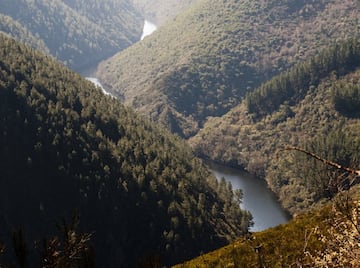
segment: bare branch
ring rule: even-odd
[[[343,166],[337,163],[330,161],[319,156],[313,153],[301,148],[293,146],[287,146],[282,150],[295,150],[304,153],[309,156],[314,158],[328,165],[336,168],[347,172],[348,173],[358,176],[360,176],[360,170],[356,170],[348,167]]]

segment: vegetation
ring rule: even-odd
[[[131,4],[129,0],[107,0],[97,1],[93,0],[89,1],[78,0],[70,1],[66,0],[56,1],[32,1],[28,0],[20,1],[13,1],[5,0],[0,3],[0,30],[21,41],[55,57],[63,62],[68,66],[79,71],[92,67],[100,61],[127,47],[140,39],[141,32],[143,24],[143,20],[140,15]]]
[[[0,30],[2,33],[10,35],[16,39],[34,48],[36,48],[43,52],[43,53],[50,54],[49,49],[41,39],[39,39],[30,32],[29,31],[26,27],[9,16],[4,15],[0,13]]]
[[[348,117],[360,118],[360,81],[352,81],[354,82],[342,83],[337,83],[334,87],[333,100],[336,110]]]
[[[256,116],[264,116],[275,111],[285,102],[291,105],[295,104],[300,100],[304,98],[309,88],[318,86],[322,79],[327,77],[331,72],[335,75],[342,76],[360,67],[360,43],[358,39],[353,39],[324,51],[304,64],[300,64],[265,83],[255,90],[247,94],[246,99],[246,103],[248,111]],[[346,113],[356,115],[359,109],[356,105],[359,101],[357,86],[348,85],[346,90],[341,89],[337,89],[334,96],[334,100],[337,110],[341,109]]]
[[[276,193],[284,207],[294,214],[308,208],[317,202],[334,194],[327,188],[329,180],[336,177],[330,169],[315,161],[311,160],[305,161],[302,155],[283,154],[281,150],[285,145],[302,147],[317,153],[323,157],[347,166],[357,167],[359,163],[359,132],[360,120],[354,115],[358,108],[351,111],[351,116],[343,109],[344,105],[339,105],[339,96],[347,96],[355,93],[360,80],[359,59],[359,40],[351,40],[335,46],[337,53],[332,47],[306,62],[297,65],[285,73],[275,77],[248,95],[241,104],[222,117],[209,119],[203,130],[196,136],[190,140],[198,154],[218,162],[241,167],[266,179],[271,189]],[[322,67],[321,62],[335,63],[342,62],[342,64],[336,64],[331,68],[326,64]],[[315,66],[319,67],[314,75],[313,70]],[[249,113],[249,109],[254,109],[254,113]],[[311,77],[318,82],[311,82]],[[259,102],[255,105],[257,97]],[[356,101],[355,97],[350,101]]]
[[[168,127],[172,131],[186,138],[193,136],[201,129],[209,116],[221,116],[240,103],[247,92],[259,86],[263,82],[288,69],[298,62],[302,62],[329,45],[338,41],[359,36],[359,6],[356,0],[306,1],[291,0],[271,1],[241,1],[231,0],[215,1],[205,0],[196,2],[173,20],[159,29],[150,37],[113,57],[99,66],[97,75],[113,94],[120,97],[131,107]]]
[[[171,0],[173,1],[165,0],[155,0],[157,1],[149,0],[132,0],[135,6],[142,14],[146,19],[159,26],[166,24],[167,22],[175,17],[198,0]]]
[[[22,227],[27,243],[54,234],[53,223],[77,209],[81,220],[79,227],[84,233],[91,233],[98,265],[109,267],[134,267],[144,256],[160,256],[165,264],[172,264],[218,247],[247,232],[251,219],[250,213],[240,209],[241,194],[232,192],[230,184],[216,180],[184,142],[136,115],[114,98],[104,95],[100,89],[51,59],[0,34],[0,162],[0,218],[1,240],[8,246],[13,228]]]
[[[360,251],[358,240],[360,238],[359,225],[360,216],[359,209],[360,208],[358,196],[354,195],[355,191],[359,191],[359,187],[356,187],[351,194],[343,193],[336,198],[332,204],[328,204],[320,209],[300,215],[290,222],[258,233],[254,233],[235,242],[227,246],[184,263],[173,266],[176,268],[188,268],[243,267],[249,268],[254,267],[351,267],[357,267],[360,265],[359,261]]]
[[[5,268],[16,267],[22,268],[31,266],[34,267],[54,268],[67,267],[90,268],[95,267],[95,258],[93,249],[90,244],[91,234],[82,234],[78,232],[77,227],[79,223],[79,219],[75,214],[70,225],[64,220],[59,227],[60,239],[58,235],[42,241],[36,241],[29,247],[22,229],[13,232],[12,237],[13,251],[13,255],[8,252],[10,247],[6,247],[4,244],[0,244],[0,265]],[[38,259],[34,260],[34,255],[38,255]],[[39,254],[34,254],[35,252]]]
[[[102,0],[12,1],[4,0],[0,5],[0,44],[0,266],[91,267],[96,265],[107,267],[159,267],[202,256],[179,267],[281,267],[285,266],[326,267],[357,267],[360,254],[359,186],[360,162],[360,78],[359,3],[355,0],[306,1],[302,0],[252,1],[225,0],[221,1],[200,0],[156,2],[132,0]],[[266,179],[284,207],[297,217],[288,224],[255,234],[248,233],[252,215],[239,207],[242,197],[241,191],[234,191],[224,179],[218,182],[182,139],[154,125],[150,120],[158,121],[190,142],[198,155],[219,162],[243,168]],[[156,33],[100,65],[97,73],[107,88],[129,106],[151,118],[140,117],[113,97],[104,95],[101,90],[55,61],[53,56],[79,72],[139,40],[144,16],[163,25]],[[72,224],[63,223],[57,231],[53,223],[61,218],[68,219],[75,209],[82,221],[75,217]],[[224,245],[238,238],[235,243],[207,255],[200,255]],[[346,173],[339,166],[355,167],[356,171],[350,176]],[[13,40],[9,36],[43,52],[47,57]],[[168,10],[169,5],[176,6],[173,13]]]

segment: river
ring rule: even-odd
[[[144,21],[143,32],[140,40],[142,40],[147,36],[152,34],[157,28],[158,27],[154,24],[146,20]]]
[[[107,95],[111,96],[115,98],[116,97],[109,92],[107,91],[106,90],[102,85],[98,79],[94,77],[86,77],[84,78],[91,82],[96,86],[100,88],[105,95]]]
[[[263,180],[251,175],[244,171],[211,163],[209,166],[219,181],[223,177],[232,183],[233,189],[241,189],[243,192],[243,201],[241,205],[242,208],[250,211],[253,216],[254,224],[250,230],[253,231],[261,231],[280,224],[285,223],[291,218],[290,215],[283,210],[274,194],[267,186],[266,182]]]
[[[242,204],[241,205],[242,208],[250,211],[253,215],[254,225],[251,229],[251,231],[260,231],[288,221],[290,217],[282,208],[273,192],[268,188],[266,182],[245,172],[240,170],[218,165],[211,163],[210,168],[219,181],[223,177],[232,183],[234,189],[241,189],[244,195]],[[155,31],[158,27],[145,19],[142,37],[141,40]],[[111,95],[110,93],[106,91],[97,78],[93,77],[85,77],[89,80],[101,88],[104,94]]]
[[[97,86],[101,88],[104,94],[113,96],[114,97],[111,93],[107,92],[105,88],[103,87],[97,77],[92,77],[92,76],[94,72],[94,67],[93,67],[89,70],[83,71],[82,74],[88,80],[92,82]],[[149,21],[147,20],[144,21],[143,31],[141,36],[140,41],[144,39],[147,36],[151,35],[153,32],[157,30],[157,26]]]
[[[282,208],[273,192],[268,188],[266,182],[263,180],[251,175],[244,171],[219,165],[212,163],[207,163],[219,181],[223,177],[228,181],[230,181],[234,189],[241,189],[243,192],[243,201],[241,205],[242,208],[250,211],[253,216],[254,224],[250,230],[253,231],[261,231],[266,229],[288,221],[290,217]],[[110,94],[104,89],[99,80],[93,77],[85,78],[91,81],[103,90],[104,94]]]

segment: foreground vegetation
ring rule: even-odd
[[[240,209],[241,193],[232,191],[230,184],[218,182],[184,142],[136,115],[114,98],[104,95],[100,89],[54,61],[0,34],[0,163],[0,226],[1,232],[0,241],[11,246],[11,232],[20,227],[28,244],[56,233],[55,225],[62,217],[69,218],[75,209],[80,217],[79,231],[91,234],[98,265],[106,267],[133,267],[149,254],[161,256],[164,264],[172,264],[218,247],[247,232],[251,219],[250,213]],[[28,258],[34,260],[36,253],[30,252]]]
[[[350,193],[344,192],[337,196],[335,200],[325,206],[298,216],[289,223],[272,228],[265,231],[251,234],[234,242],[227,246],[207,254],[205,254],[193,260],[174,266],[176,268],[195,268],[236,267],[236,268],[265,267],[359,267],[360,263],[360,247],[358,241],[360,237],[360,218],[359,187],[355,187]]]
[[[113,94],[123,99],[127,105],[168,127],[172,131],[186,138],[193,136],[201,129],[209,116],[221,116],[240,103],[245,94],[275,75],[280,73],[316,54],[328,45],[347,38],[359,36],[359,6],[356,0],[307,1],[303,0],[259,1],[248,0],[242,1],[231,0],[215,1],[198,1],[172,21],[160,28],[150,37],[113,57],[99,66],[97,75],[100,79]]]
[[[91,268],[96,267],[94,247],[91,244],[91,239],[92,235],[87,233],[79,233],[77,229],[79,222],[78,215],[74,214],[69,225],[64,218],[62,223],[58,225],[58,231],[56,235],[52,234],[51,238],[45,238],[41,241],[32,241],[33,243],[28,242],[22,228],[13,231],[12,236],[12,244],[4,244],[0,241],[0,265],[2,268],[27,267],[41,267],[45,268],[66,267]]]

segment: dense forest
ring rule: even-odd
[[[305,62],[297,65],[267,82],[246,96],[241,104],[222,117],[210,119],[203,129],[199,134],[190,140],[198,154],[226,164],[242,167],[253,173],[265,178],[271,188],[277,195],[285,208],[294,214],[303,210],[325,198],[331,197],[337,192],[332,190],[331,183],[341,175],[314,161],[308,161],[301,155],[285,154],[281,151],[286,145],[300,146],[318,154],[323,157],[347,166],[358,167],[360,162],[360,143],[359,134],[360,120],[359,116],[360,106],[358,101],[360,80],[360,43],[358,39],[351,39],[332,46]]]
[[[315,54],[332,43],[352,37],[359,36],[359,2],[354,0],[308,1],[289,0],[275,1],[237,1],[233,0],[217,1],[204,0],[196,2],[174,19],[159,29],[150,37],[113,57],[99,66],[97,74],[100,79],[113,94],[122,98],[125,103],[184,137],[190,137],[197,133],[209,116],[221,116],[240,103],[247,92],[259,86],[263,82]]]
[[[44,53],[49,53],[56,58],[77,71],[82,71],[87,68],[94,67],[99,61],[107,58],[121,50],[126,48],[140,39],[143,23],[143,19],[139,12],[134,8],[130,0],[107,0],[97,1],[93,0],[85,1],[79,0],[37,1],[23,0],[17,1],[5,0],[0,2],[0,30],[26,44],[39,49]]]
[[[280,106],[286,102],[289,106],[295,104],[300,100],[304,98],[309,88],[318,86],[322,79],[327,77],[331,74],[338,76],[342,76],[360,67],[360,47],[359,40],[353,39],[341,44],[334,45],[331,49],[326,50],[320,53],[310,60],[303,64],[300,64],[263,84],[255,90],[247,94],[245,99],[248,112],[258,117],[270,114],[279,109]],[[359,99],[359,92],[357,86],[348,85],[344,90],[338,88],[334,95],[334,101],[337,109],[355,116],[360,112]],[[283,119],[285,119],[290,115],[285,113]]]
[[[21,235],[31,248],[32,243],[57,233],[56,226],[64,216],[67,220],[76,210],[80,221],[78,228],[81,233],[90,234],[97,267],[133,267],[145,256],[161,256],[163,263],[172,264],[218,247],[247,232],[252,215],[240,209],[241,192],[232,190],[232,186],[223,180],[218,182],[205,167],[185,142],[137,115],[112,97],[105,95],[91,83],[53,60],[0,34],[0,162],[0,244],[8,245],[2,255],[11,257],[11,234],[13,229],[21,228]],[[36,252],[29,250],[29,264],[39,263]],[[21,238],[18,245],[23,245]]]
[[[356,0],[242,0],[99,0],[1,0],[0,8],[0,267],[165,267],[179,263],[178,267],[359,267],[360,251],[360,134],[360,2]],[[251,213],[241,209],[242,191],[233,189],[225,179],[217,180],[200,158],[243,169],[265,180],[284,208],[294,216],[289,223],[257,233],[247,231],[252,224]],[[159,26],[155,33],[138,43],[145,18]],[[108,95],[76,72],[97,76],[108,91]]]

